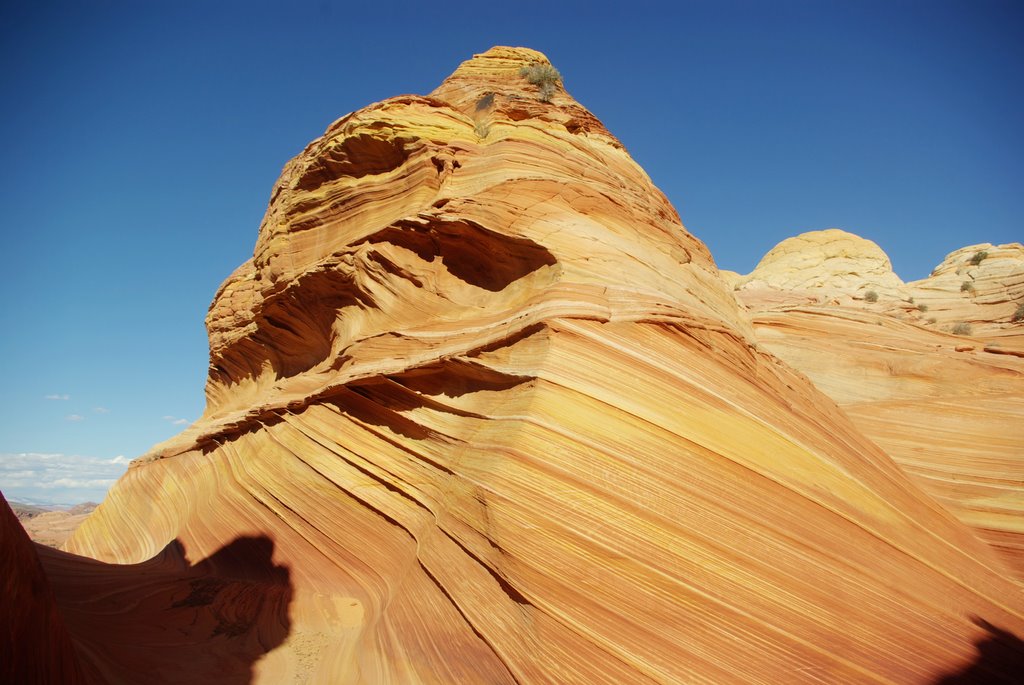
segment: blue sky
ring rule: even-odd
[[[5,140],[0,177],[7,296],[0,305],[2,391],[0,395],[0,487],[10,498],[63,501],[97,498],[131,459],[201,415],[207,354],[203,317],[218,285],[251,251],[272,184],[284,163],[340,115],[391,95],[429,92],[463,60],[496,44],[529,46],[545,52],[562,73],[567,90],[605,122],[674,203],[688,229],[708,244],[721,267],[746,272],[777,242],[798,232],[837,226],[879,242],[905,281],[925,276],[948,252],[971,243],[1021,241],[1024,210],[1024,3],[992,1],[783,2],[477,3],[448,11],[442,3],[226,2],[96,2],[8,2],[0,10],[0,120]]]

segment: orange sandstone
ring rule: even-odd
[[[138,460],[65,546],[86,569],[91,589],[81,589],[71,553],[47,562],[92,663],[110,682],[130,682],[151,660],[195,653],[194,680],[229,677],[272,683],[669,683],[926,682],[968,666],[993,630],[1024,634],[1024,601],[1002,558],[920,488],[821,391],[758,344],[752,325],[702,243],[683,228],[669,203],[610,133],[560,86],[547,104],[518,71],[546,57],[522,48],[495,48],[466,62],[431,95],[394,97],[342,118],[287,165],[274,188],[253,255],[221,287],[207,317],[211,351],[206,413],[195,425]],[[120,603],[133,606],[110,635],[102,619],[115,568]],[[274,589],[274,602],[252,608],[253,584]],[[247,647],[217,665],[216,650],[231,650],[227,628]],[[122,640],[133,621],[146,626],[133,650]],[[238,539],[263,541],[235,552]]]
[[[901,285],[879,247],[849,233],[834,230],[804,234],[783,242],[747,277],[734,278],[740,299],[751,307],[757,336],[764,347],[804,373],[842,407],[857,427],[891,455],[915,482],[995,548],[1020,577],[1024,577],[1024,415],[1024,322],[1013,322],[1013,311],[1024,302],[1024,245],[973,245],[951,253],[926,279]],[[784,276],[768,259],[788,244],[819,245],[808,254],[827,252],[838,242],[849,247],[842,259],[810,259]],[[879,299],[871,304],[855,293],[875,287]],[[813,280],[816,287],[800,291],[793,286]],[[960,290],[965,278],[976,284],[970,291]],[[971,334],[953,334],[956,323]]]

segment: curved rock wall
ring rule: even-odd
[[[46,685],[53,683],[76,685],[93,681],[86,680],[70,635],[34,546],[6,500],[0,495],[0,602],[3,609],[3,625],[0,629],[0,683],[24,685]]]
[[[970,664],[990,627],[1024,634],[1024,602],[999,557],[918,487],[821,392],[771,354],[758,350],[750,323],[702,244],[684,230],[671,206],[610,134],[557,83],[548,103],[519,71],[547,59],[534,51],[498,47],[465,63],[430,96],[389,99],[341,119],[285,168],[261,228],[253,259],[227,279],[208,313],[211,355],[207,413],[192,428],[137,461],[65,547],[107,563],[141,563],[174,545],[181,569],[202,565],[238,539],[267,539],[259,567],[288,570],[284,605],[239,629],[249,643],[266,630],[268,651],[250,665],[256,683],[632,683],[927,682]],[[118,647],[97,631],[92,646],[112,682],[131,680],[116,668]],[[231,583],[245,566],[214,564],[209,574]],[[120,587],[146,588],[144,565]],[[193,596],[185,588],[171,591],[170,607]],[[183,643],[214,624],[198,621]],[[93,605],[76,604],[83,625]]]

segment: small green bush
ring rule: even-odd
[[[1024,321],[1024,302],[1021,302],[1017,307],[1014,313],[1011,318],[1011,322],[1017,322]]]
[[[914,304],[915,302],[915,298],[911,297],[906,301],[910,304]]]
[[[973,255],[969,261],[969,263],[976,266],[980,264],[984,259],[988,257],[989,253],[985,249],[977,252]]]
[[[966,322],[962,322],[955,324],[951,332],[956,335],[970,335],[972,331],[971,325]]]
[[[867,290],[864,295],[864,301],[871,303],[877,302],[879,296],[877,292],[873,290]]]
[[[921,303],[917,305],[917,309],[921,312],[927,312],[929,308],[927,304],[923,303]]]
[[[929,317],[926,322],[926,323],[930,324],[934,324],[937,322],[937,318],[933,317]]]
[[[556,91],[556,86],[561,80],[561,76],[558,70],[549,64],[536,63],[531,65],[522,67],[519,72],[519,75],[524,78],[531,84],[539,86],[540,96],[541,102],[550,102],[552,97]]]
[[[961,285],[960,292],[964,292],[971,293],[975,292],[975,288],[973,284],[969,281],[964,281]]]

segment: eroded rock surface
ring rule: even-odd
[[[839,229],[807,232],[784,240],[766,254],[751,274],[732,279],[737,287],[751,291],[767,289],[779,290],[794,295],[822,296],[861,295],[870,291],[896,296],[904,284],[894,272],[888,256],[873,242]]]
[[[118,579],[122,601],[140,593],[155,607],[190,601],[189,568],[232,582],[246,566],[203,563],[240,538],[272,541],[258,558],[284,599],[236,624],[236,638],[258,644],[263,630],[274,637],[232,671],[265,683],[635,683],[926,682],[970,665],[990,626],[1024,635],[1022,595],[999,555],[921,490],[818,389],[757,344],[749,319],[701,243],[683,228],[670,204],[604,127],[558,85],[549,103],[518,72],[547,58],[529,49],[495,48],[466,62],[431,95],[394,97],[342,118],[287,165],[274,189],[253,255],[221,287],[207,316],[211,350],[206,413],[194,426],[137,461],[65,547],[106,564],[137,564]],[[107,679],[128,683],[147,657],[104,639],[100,607],[76,589],[71,554],[50,562],[82,630],[96,616],[90,648]],[[206,608],[199,625],[215,630],[217,614]],[[159,583],[144,582],[151,564],[162,570]],[[104,566],[93,567],[92,582],[103,588]]]
[[[964,247],[949,254],[928,278],[908,283],[905,294],[915,300],[915,308],[928,308],[922,314],[927,325],[937,325],[943,331],[962,323],[972,327],[972,332],[995,335],[1005,330],[1014,336],[1020,335],[1024,317],[1024,254],[1024,245],[1017,243],[994,245],[986,243]]]
[[[0,494],[0,604],[3,614],[0,630],[0,683],[24,685],[46,685],[53,683],[76,685],[86,682],[78,657],[51,587],[32,543],[6,500]]]
[[[733,278],[739,298],[751,308],[757,335],[764,347],[804,373],[845,410],[857,427],[886,450],[922,488],[990,543],[1024,578],[1024,403],[1024,321],[1013,321],[1016,310],[1024,304],[1024,248],[1019,244],[969,246],[951,253],[926,279],[885,288],[888,260],[875,245],[850,234],[833,230],[808,234],[782,242],[749,276]],[[860,246],[839,259],[797,259],[782,247],[811,244]],[[764,270],[776,253],[789,254],[792,271]],[[874,287],[878,301],[865,301],[864,293]]]
[[[981,244],[964,247],[951,253],[924,279],[905,283],[894,273],[888,256],[873,242],[839,229],[807,232],[784,240],[767,254],[749,275],[722,272],[742,301],[754,311],[783,310],[799,305],[841,305],[886,314],[943,332],[967,330],[994,335],[1006,330],[1016,330],[1024,315],[1024,244],[1014,243],[1001,245]]]

